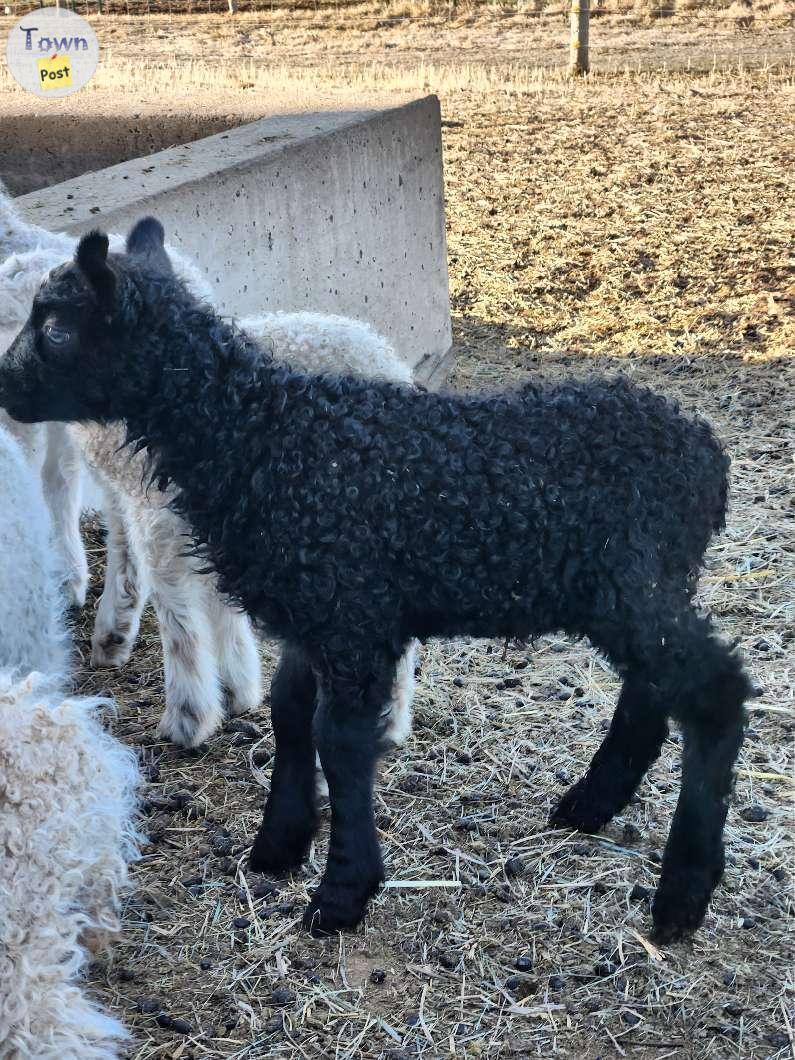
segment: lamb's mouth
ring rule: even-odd
[[[17,422],[28,424],[34,424],[39,422],[43,422],[46,417],[35,414],[29,406],[10,403],[4,406],[5,410],[11,419]]]
[[[4,389],[0,381],[0,408],[4,409],[12,420],[27,424],[33,424],[59,418],[54,410],[46,407],[47,403],[36,399],[33,395],[16,392],[10,393]]]

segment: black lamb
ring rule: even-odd
[[[177,487],[176,508],[193,527],[198,547],[219,576],[222,590],[286,648],[271,689],[276,753],[269,799],[250,857],[254,871],[285,872],[302,862],[316,828],[314,752],[317,747],[329,786],[332,818],[327,866],[304,917],[305,926],[317,933],[355,926],[384,876],[371,802],[374,766],[395,667],[410,638],[467,636],[525,640],[554,630],[589,639],[624,677],[612,726],[585,776],[564,795],[552,818],[560,826],[594,833],[625,807],[656,756],[674,717],[684,734],[681,790],[652,911],[658,939],[670,939],[699,926],[724,866],[722,835],[750,687],[740,661],[693,606],[693,586],[711,536],[724,525],[729,461],[706,423],[685,417],[672,402],[622,378],[526,385],[514,392],[477,396],[422,392],[399,385],[332,375],[307,375],[268,359],[249,337],[196,299],[172,273],[159,222],[148,217],[131,230],[125,255],[109,255],[107,238],[97,231],[82,238],[74,262],[54,270],[40,287],[28,321],[0,365],[0,402],[16,420],[124,421],[131,444],[148,450],[154,482]]]

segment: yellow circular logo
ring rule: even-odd
[[[10,31],[6,49],[6,55],[9,71],[20,86],[42,98],[60,98],[76,92],[88,82],[95,72],[99,56],[99,47],[96,35],[87,20],[70,11],[56,8],[45,8],[34,11],[20,19]]]

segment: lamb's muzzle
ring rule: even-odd
[[[584,778],[564,796],[553,817],[557,824],[592,832],[625,807],[660,748],[672,716],[684,730],[682,784],[653,911],[658,937],[669,938],[698,927],[723,868],[723,829],[749,686],[740,662],[691,604],[694,581],[712,534],[724,525],[729,461],[706,423],[683,416],[675,404],[622,378],[567,382],[478,397],[426,393],[384,382],[291,371],[268,358],[243,332],[222,320],[161,268],[159,253],[132,231],[133,254],[107,256],[97,235],[84,239],[77,260],[41,288],[15,364],[0,367],[9,404],[15,401],[10,374],[23,379],[45,405],[55,375],[81,416],[124,420],[132,442],[149,449],[155,483],[175,488],[175,505],[190,524],[223,589],[263,628],[288,643],[271,691],[276,752],[270,797],[251,856],[255,870],[287,870],[303,857],[316,828],[312,756],[316,743],[329,784],[332,818],[327,869],[305,915],[306,927],[321,932],[356,925],[384,875],[371,806],[373,765],[379,750],[383,708],[393,687],[398,659],[412,636],[468,636],[524,639],[558,630],[589,638],[625,679],[611,728]],[[40,324],[51,313],[61,328],[64,302],[73,314],[73,336],[58,354]],[[51,367],[38,378],[38,357]]]

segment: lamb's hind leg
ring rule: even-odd
[[[595,755],[585,775],[564,794],[551,817],[551,824],[586,832],[597,832],[627,805],[650,766],[657,758],[668,731],[665,705],[652,685],[640,673],[628,672],[625,677],[616,710],[608,733]]]
[[[698,928],[724,867],[723,833],[734,764],[742,740],[743,704],[751,689],[738,659],[712,635],[709,624],[688,607],[676,616],[667,601],[661,601],[657,620],[650,618],[641,635],[630,633],[637,643],[619,644],[619,638],[602,639],[602,645],[616,662],[633,660],[613,725],[585,778],[566,794],[552,818],[557,823],[594,831],[624,806],[657,753],[665,734],[665,714],[672,716],[681,724],[684,737],[682,787],[663,862],[660,882],[652,913],[658,937],[666,941]]]
[[[128,660],[139,631],[141,617],[148,593],[146,565],[139,546],[122,510],[120,500],[110,488],[106,487],[105,519],[107,530],[107,555],[104,585],[97,609],[92,639],[91,665],[95,667],[121,667]]]
[[[672,712],[681,725],[684,738],[680,795],[665,850],[659,884],[653,904],[654,933],[660,942],[670,941],[697,928],[703,920],[711,894],[721,878],[724,867],[723,833],[733,781],[733,767],[742,742],[745,713],[743,706],[752,689],[737,656],[709,634],[707,622],[694,618],[700,625],[700,635],[682,649],[671,689]]]
[[[227,694],[227,710],[230,715],[236,716],[257,708],[261,703],[263,696],[261,665],[256,637],[247,616],[239,609],[227,603],[218,592],[214,580],[208,576],[206,591],[207,608],[213,628],[220,679]]]
[[[153,602],[159,623],[164,661],[166,707],[158,728],[161,736],[183,746],[194,747],[210,737],[221,725],[224,718],[223,695],[218,673],[212,625],[206,608],[205,576],[196,572],[194,559],[184,553],[190,545],[183,524],[164,508],[158,514],[149,541],[149,561]]]

